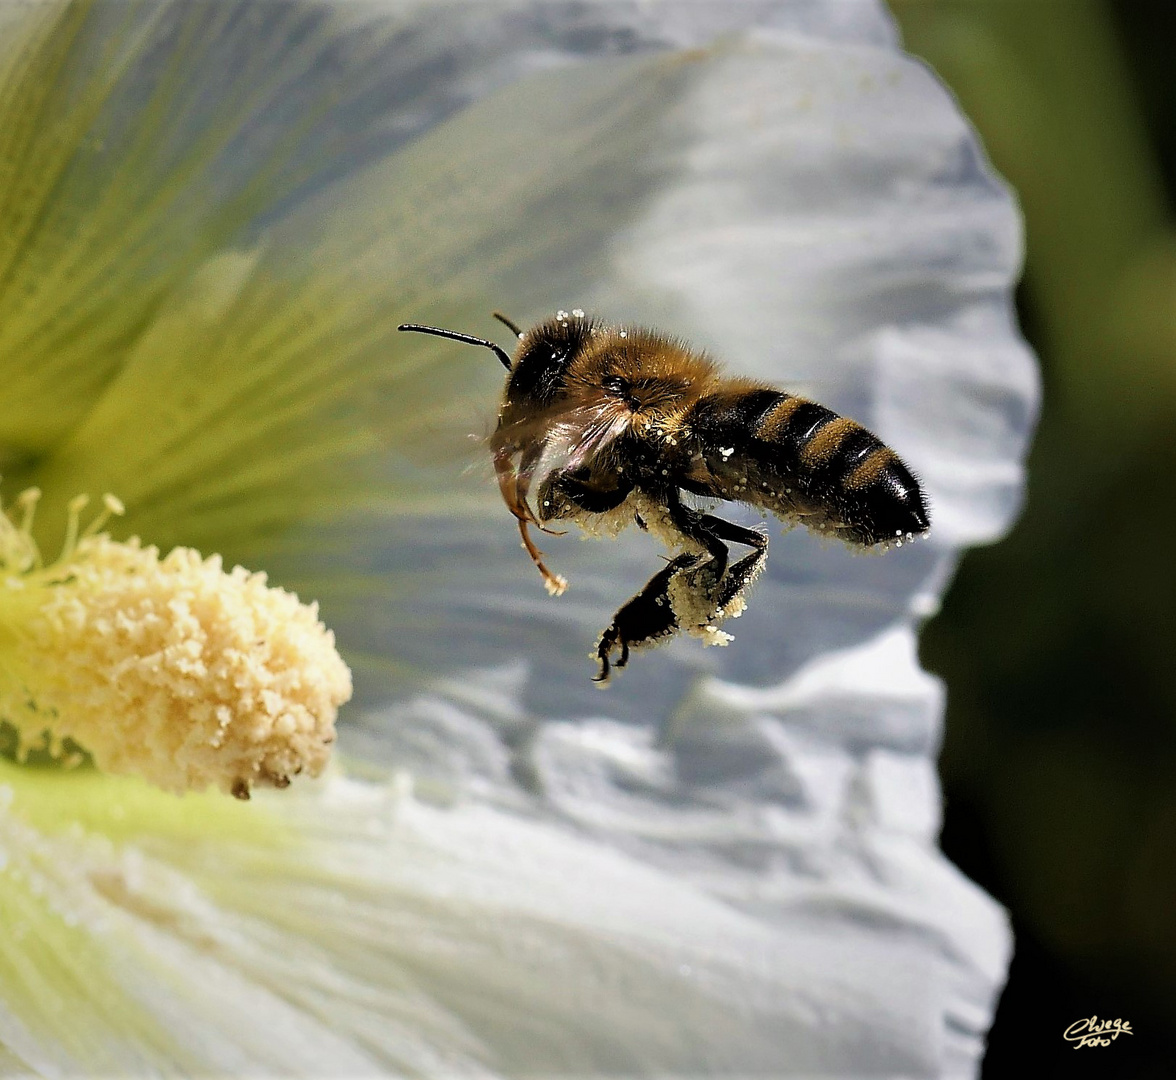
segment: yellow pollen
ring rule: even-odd
[[[265,575],[237,567],[226,573],[219,556],[203,559],[196,551],[179,547],[161,560],[157,549],[96,533],[111,515],[123,512],[119,501],[108,495],[97,521],[80,530],[81,500],[72,501],[62,558],[45,568],[28,531],[37,494],[24,493],[15,504],[24,511],[20,525],[0,514],[0,715],[20,731],[26,751],[47,731],[53,747],[68,737],[88,750],[101,770],[137,775],[169,791],[201,790],[211,785],[243,798],[254,784],[284,787],[295,774],[317,775],[328,761],[338,707],[351,696],[351,675],[313,605],[303,605],[295,595],[267,585]]]

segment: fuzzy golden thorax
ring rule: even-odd
[[[620,417],[629,414],[631,426],[638,431],[649,424],[663,429],[677,427],[690,407],[720,381],[715,364],[711,359],[676,340],[647,330],[629,330],[608,328],[593,334],[580,354],[569,363],[564,386],[567,404],[573,407],[598,407]]]

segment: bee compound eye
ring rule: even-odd
[[[618,396],[624,396],[628,394],[630,387],[628,380],[620,376],[606,376],[602,381],[602,386],[605,391]]]

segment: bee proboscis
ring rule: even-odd
[[[714,645],[732,640],[719,627],[723,620],[743,613],[747,590],[765,566],[768,536],[688,505],[683,495],[745,503],[860,548],[900,545],[929,529],[927,502],[919,483],[896,453],[858,423],[815,402],[751,379],[724,376],[713,360],[679,340],[650,329],[607,326],[577,310],[561,311],[526,331],[498,312],[493,313],[518,338],[513,356],[489,340],[431,326],[404,323],[400,328],[490,349],[509,372],[490,447],[503,500],[516,519],[522,540],[551,595],[563,594],[567,582],[547,568],[529,533],[529,526],[558,535],[549,523],[573,522],[589,532],[616,532],[631,522],[660,537],[675,554],[616,614],[592,654],[600,667],[594,681],[605,686],[612,667],[625,667],[632,649],[658,644],[685,630]],[[751,550],[732,563],[727,544],[738,544]]]

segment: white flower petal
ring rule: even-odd
[[[27,858],[35,851],[40,891],[65,918],[83,923],[109,968],[102,992],[123,997],[121,1017],[134,1016],[142,1041],[136,1050],[101,1047],[102,1007],[79,996],[69,1001],[76,1036],[72,1044],[38,1045],[10,1024],[9,1044],[39,1070],[190,1068],[298,1076],[375,1075],[384,1068],[449,1075],[708,1073],[851,1074],[868,1053],[878,1069],[905,1074],[927,1073],[937,1059],[940,1034],[932,1020],[951,970],[930,941],[921,966],[871,928],[823,915],[820,905],[797,908],[788,935],[672,875],[567,829],[489,806],[433,808],[393,789],[337,779],[322,791],[296,793],[281,810],[296,847],[288,853],[264,833],[175,840],[146,830],[132,850],[118,850],[94,834],[23,835],[19,819],[5,818],[4,839]]]

